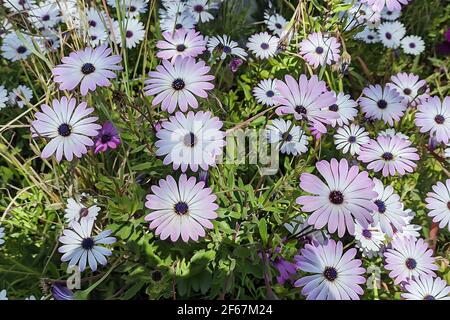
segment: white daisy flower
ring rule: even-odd
[[[100,245],[107,245],[115,243],[116,239],[110,236],[112,232],[110,229],[102,232],[96,236],[92,236],[92,232],[94,220],[90,219],[81,219],[81,223],[75,222],[73,224],[73,230],[69,229],[65,229],[59,240],[63,245],[57,250],[64,255],[60,258],[64,262],[69,261],[68,268],[78,265],[80,271],[83,272],[88,264],[92,271],[97,271],[97,264],[106,265],[107,261],[106,257],[112,254],[110,250]]]
[[[32,23],[35,28],[39,30],[52,28],[61,21],[60,16],[60,11],[56,3],[44,3],[39,6],[33,6],[28,12],[28,20]]]
[[[186,3],[177,0],[175,1],[162,1],[163,3],[163,8],[158,9],[160,16],[161,19],[171,18],[174,18],[184,13],[191,16],[195,20]],[[115,0],[111,0],[109,1],[113,1]]]
[[[88,208],[74,199],[70,197],[67,202],[67,207],[65,210],[65,214],[64,216],[70,228],[74,222],[79,222],[83,218],[96,220],[96,218],[100,210],[99,206],[94,205]]]
[[[358,101],[366,118],[370,118],[379,119],[392,126],[394,125],[394,121],[399,121],[406,109],[406,105],[402,103],[403,99],[397,91],[386,86],[384,88],[377,84],[378,85],[371,85],[363,89],[363,95]]]
[[[272,79],[262,79],[254,89],[253,87],[253,94],[258,102],[261,104],[268,106],[273,106],[277,104],[273,99],[274,97],[279,95],[279,93],[277,89],[276,88],[275,81]]]
[[[27,58],[32,52],[29,48],[33,47],[33,43],[31,37],[26,34],[22,34],[24,39],[24,43],[15,33],[8,33],[3,40],[2,45],[0,49],[2,52],[2,56],[7,59],[14,62],[14,61],[23,60]]]
[[[45,31],[47,32],[42,32],[43,36],[36,39],[36,40],[40,47],[44,52],[55,52],[60,46],[60,39],[57,35],[52,32]]]
[[[338,128],[336,133],[334,136],[334,141],[337,150],[341,150],[343,154],[350,152],[351,155],[359,154],[360,149],[361,145],[368,143],[370,139],[368,132],[366,132],[364,128],[356,124],[350,124],[350,126],[346,125]]]
[[[403,139],[408,140],[409,140],[409,137],[406,135],[400,132],[396,132],[395,129],[391,128],[389,128],[379,132],[378,135],[378,136],[389,137],[393,138],[391,137],[397,136]]]
[[[223,153],[224,139],[225,133],[219,129],[224,125],[217,117],[212,117],[211,113],[202,111],[195,113],[191,111],[186,114],[177,112],[166,121],[162,123],[162,128],[158,131],[156,135],[159,140],[154,144],[157,147],[156,156],[165,156],[163,162],[165,166],[173,162],[173,170],[180,168],[185,173],[189,166],[191,170],[195,172],[200,168],[207,171],[210,166],[215,166],[218,157]]]
[[[357,221],[355,224],[355,238],[356,242],[355,246],[359,249],[364,257],[371,258],[379,256],[384,245],[385,235],[381,230],[378,224],[374,224],[370,225],[366,228],[362,227]]]
[[[341,126],[344,124],[348,124],[353,121],[356,116],[358,112],[357,108],[358,104],[352,99],[350,95],[344,95],[346,94],[341,92],[335,95],[337,99],[336,103],[328,107],[328,110],[336,112],[339,114],[339,118],[335,119],[329,119],[329,121],[334,128],[337,125]]]
[[[35,113],[36,120],[31,123],[31,130],[33,138],[39,136],[50,139],[48,143],[42,151],[41,158],[47,158],[56,152],[56,158],[58,162],[62,160],[63,154],[68,161],[72,161],[74,155],[79,158],[88,152],[87,148],[94,145],[92,138],[97,136],[101,126],[95,123],[98,117],[86,117],[95,110],[92,108],[88,108],[86,102],[82,102],[78,106],[75,98],[68,99],[64,95],[60,100],[54,99],[51,107],[45,104],[41,105],[42,112]]]
[[[87,32],[86,42],[91,46],[95,47],[98,46],[105,44],[105,43],[108,39],[109,34],[108,33],[106,29],[98,28],[89,28]]]
[[[402,298],[409,300],[450,300],[450,286],[448,286],[446,281],[440,278],[434,278],[429,275],[421,275],[416,278],[411,280],[405,285],[405,289],[406,293],[401,294]]]
[[[18,106],[19,108],[23,108],[26,104],[30,102],[33,97],[33,93],[31,89],[28,87],[24,85],[20,85],[16,88],[12,89],[12,90],[9,94],[9,104],[13,106]]]
[[[386,47],[391,48],[396,48],[400,46],[401,40],[404,36],[406,32],[404,25],[401,22],[395,21],[393,22],[385,22],[381,24],[378,28],[378,33],[381,41]]]
[[[378,197],[374,201],[378,209],[372,212],[375,224],[379,224],[381,231],[387,234],[387,236],[392,237],[394,233],[394,227],[397,232],[402,232],[402,228],[406,225],[405,221],[406,213],[403,209],[403,205],[398,195],[394,193],[394,189],[391,185],[384,187],[382,182],[376,178],[372,178],[375,184],[374,191],[378,192]]]
[[[390,82],[385,85],[396,90],[400,95],[403,99],[403,103],[407,105],[416,106],[419,102],[425,102],[429,97],[429,88],[426,81],[420,79],[417,75],[410,73],[399,73],[392,76]]]
[[[372,43],[376,43],[380,41],[380,39],[377,31],[366,27],[363,31],[360,32],[355,35],[355,38],[363,41],[366,43],[370,44]]]
[[[86,16],[85,21],[86,19],[87,29],[89,30],[93,29],[98,30],[103,30],[108,27],[106,14],[104,12],[92,7],[90,7],[85,13]]]
[[[276,13],[272,15],[265,11],[264,16],[264,21],[270,31],[279,36],[283,33],[284,29],[288,22],[287,21],[284,17]]]
[[[267,32],[260,32],[262,33],[255,34],[250,37],[247,46],[254,54],[257,58],[264,59],[275,56],[277,50],[279,39],[278,37],[269,35]]]
[[[282,119],[274,119],[271,124],[267,126],[267,136],[269,143],[274,144],[277,149],[286,154],[299,155],[308,151],[307,147],[308,143],[307,137],[304,131],[298,126],[293,125],[293,123],[289,120],[286,121]]]
[[[403,211],[407,214],[403,217],[405,224],[402,229],[402,231],[399,231],[394,229],[394,232],[393,239],[400,238],[411,238],[411,237],[416,239],[420,237],[420,230],[423,228],[419,225],[418,225],[411,223],[416,214],[411,209],[407,209]]]
[[[401,13],[401,10],[390,10],[386,7],[384,7],[384,8],[381,12],[381,18],[385,20],[391,21],[395,21],[396,20],[400,17]]]
[[[425,49],[425,44],[422,38],[418,36],[417,36],[412,35],[404,37],[401,41],[401,46],[404,52],[408,54],[414,55],[418,55],[424,51]]]
[[[210,13],[207,11],[212,7],[208,4],[208,0],[188,0],[187,5],[190,10],[196,21],[197,22],[206,22],[210,21],[214,19],[214,16]]]
[[[127,48],[133,48],[137,45],[144,39],[145,33],[145,28],[142,22],[135,19],[127,19],[123,20],[121,24],[117,20],[113,24],[115,37],[118,44],[121,45],[122,43],[122,33],[124,36]]]
[[[164,31],[168,31],[173,32],[176,30],[182,29],[182,28],[187,30],[194,29],[196,23],[195,19],[189,11],[184,11],[179,15],[166,17],[160,20],[160,26],[163,32]]]
[[[18,12],[30,10],[32,7],[36,5],[36,1],[34,0],[6,0],[2,1],[2,4],[12,12]]]
[[[7,90],[6,89],[3,85],[0,85],[0,110],[6,107],[6,103],[7,103],[9,99]]]
[[[3,239],[5,235],[4,230],[4,228],[2,227],[0,227],[0,245],[4,244],[5,242],[5,240]]]
[[[0,301],[8,300],[7,296],[7,292],[6,290],[2,290],[1,292],[0,290]]]
[[[228,56],[236,56],[244,60],[247,55],[244,49],[238,47],[238,43],[232,40],[226,35],[221,36],[214,36],[209,39],[207,45],[208,50],[212,53],[216,50],[220,55],[220,59],[224,60]]]

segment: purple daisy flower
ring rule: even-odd
[[[382,171],[383,176],[393,176],[397,174],[403,175],[407,172],[412,173],[417,164],[413,161],[419,160],[419,156],[416,148],[411,147],[412,142],[396,135],[392,137],[388,136],[380,136],[375,140],[371,139],[368,144],[361,147],[358,160],[368,164],[367,168],[375,171],[376,172]]]
[[[386,7],[388,10],[393,11],[400,11],[402,8],[402,4],[407,5],[410,0],[361,0],[362,3],[366,3],[372,7],[375,11],[380,12]]]
[[[197,241],[199,237],[205,237],[205,228],[212,229],[214,225],[210,222],[217,217],[217,213],[218,205],[215,203],[216,197],[210,188],[205,188],[205,183],[201,181],[197,183],[194,177],[187,178],[185,174],[181,174],[178,184],[172,176],[167,176],[165,180],[161,179],[158,186],[155,185],[151,187],[153,194],[147,195],[145,206],[154,211],[145,217],[145,221],[151,221],[150,226],[151,229],[156,228],[156,234],[163,240],[167,239],[170,235],[170,240],[174,242],[181,236],[182,240],[186,242],[190,239]]]
[[[393,237],[395,231],[402,232],[403,228],[406,224],[405,219],[407,217],[407,213],[403,210],[403,206],[399,195],[395,194],[392,186],[388,186],[384,187],[382,182],[375,178],[373,180],[375,184],[374,191],[378,193],[378,195],[374,201],[377,207],[377,210],[373,211],[374,223],[379,225],[382,232],[386,233],[389,237]]]
[[[203,37],[200,33],[194,30],[190,30],[180,29],[173,32],[167,31],[162,34],[165,40],[159,40],[156,45],[158,49],[161,49],[157,53],[157,57],[166,60],[170,60],[173,62],[175,61],[176,57],[181,56],[182,58],[186,57],[190,57],[194,58],[203,53],[206,49],[206,42]]]
[[[375,185],[373,181],[369,178],[367,172],[359,172],[359,167],[355,165],[350,168],[346,159],[341,159],[339,163],[336,159],[332,159],[331,162],[324,160],[317,162],[316,167],[319,172],[325,179],[325,183],[313,174],[307,173],[303,173],[300,178],[300,187],[305,191],[315,195],[309,196],[301,196],[295,201],[302,206],[302,212],[313,212],[308,219],[308,223],[318,229],[328,225],[328,230],[331,234],[338,230],[338,236],[342,237],[347,229],[349,233],[353,235],[355,230],[355,220],[359,222],[363,227],[367,227],[369,223],[374,222],[370,213],[378,208],[373,201],[377,194],[373,189]]]
[[[428,216],[433,217],[433,222],[438,223],[440,228],[444,228],[447,227],[450,232],[450,179],[447,179],[445,183],[439,182],[431,188],[435,191],[427,193],[427,197],[425,200],[427,204],[426,206],[429,210]]]
[[[409,300],[450,300],[450,286],[448,286],[446,281],[440,278],[435,278],[428,276],[423,275],[418,277],[414,280],[412,280],[408,283],[405,286],[406,293],[402,293],[402,298]]]
[[[339,60],[340,56],[340,44],[335,37],[323,36],[321,32],[310,34],[305,40],[301,41],[300,45],[300,53],[303,57],[313,68],[317,68],[319,66],[330,65]]]
[[[399,73],[391,77],[391,82],[386,84],[386,86],[395,89],[400,95],[403,99],[403,103],[406,105],[416,106],[419,102],[425,102],[429,97],[428,93],[429,89],[427,84],[425,80],[420,80],[418,76],[414,74],[410,73]]]
[[[301,254],[295,257],[297,268],[305,272],[313,273],[313,275],[305,276],[299,279],[295,283],[295,287],[303,287],[302,294],[306,296],[307,300],[359,300],[359,295],[362,295],[364,292],[360,285],[366,282],[366,279],[361,275],[365,273],[365,269],[361,267],[362,261],[354,258],[357,252],[353,247],[344,253],[342,242],[338,241],[337,243],[333,240],[329,240],[326,244],[322,245],[316,244],[306,244],[304,249],[301,250]]]
[[[291,75],[285,75],[285,82],[279,80],[275,80],[276,89],[279,91],[280,95],[273,98],[273,101],[281,105],[276,110],[277,115],[293,114],[296,120],[306,119],[315,129],[322,133],[326,133],[327,130],[324,124],[329,124],[331,119],[336,119],[340,118],[338,113],[328,109],[328,107],[336,103],[337,100],[333,92],[329,92],[324,81],[319,81],[318,77],[314,75],[308,80],[306,75],[302,74],[297,82]]]
[[[42,112],[37,112],[35,115],[37,120],[34,120],[31,125],[31,130],[33,137],[40,136],[51,139],[42,151],[41,158],[47,158],[56,152],[56,158],[59,163],[64,155],[69,162],[73,159],[73,155],[79,158],[89,150],[86,147],[94,146],[94,143],[91,137],[96,137],[101,126],[95,123],[99,117],[86,117],[95,110],[92,108],[87,108],[87,103],[83,102],[76,106],[76,100],[73,98],[69,100],[65,96],[59,101],[53,99],[53,108],[45,104],[41,105]]]
[[[384,254],[385,258],[385,268],[390,271],[389,276],[394,280],[394,284],[399,284],[404,281],[407,282],[421,275],[429,275],[435,277],[437,277],[433,270],[437,270],[438,267],[435,263],[432,250],[428,248],[428,244],[421,238],[417,240],[412,237],[406,238],[396,238],[391,242],[392,248],[388,249]]]
[[[96,154],[100,152],[105,152],[108,148],[115,149],[121,142],[119,135],[116,129],[112,123],[108,121],[104,124],[95,140],[95,148],[94,153]]]
[[[199,167],[207,171],[209,167],[215,165],[217,157],[222,154],[225,143],[224,137],[225,133],[219,129],[224,125],[217,117],[212,117],[211,113],[201,111],[197,113],[191,111],[186,114],[178,112],[167,121],[162,123],[162,128],[155,134],[159,140],[154,144],[157,147],[156,156],[165,156],[163,162],[165,166],[173,162],[174,171],[180,168],[184,173],[189,166],[195,173]]]
[[[445,97],[442,103],[439,97],[435,96],[430,98],[425,102],[418,105],[416,115],[415,124],[420,128],[420,132],[424,133],[430,131],[430,135],[435,137],[438,142],[448,143],[450,139],[450,96]]]
[[[112,49],[107,47],[105,44],[94,49],[89,47],[82,50],[70,53],[68,57],[62,57],[63,64],[59,65],[52,70],[55,82],[60,83],[60,90],[72,90],[81,83],[80,89],[83,96],[87,94],[89,90],[94,91],[98,85],[105,87],[112,85],[108,79],[116,78],[116,74],[111,70],[122,70],[122,66],[116,65],[121,62],[121,57],[118,55],[111,56]]]
[[[214,76],[207,74],[211,68],[202,61],[196,62],[194,58],[187,57],[185,58],[177,57],[172,65],[168,60],[163,60],[161,65],[157,66],[155,71],[149,72],[149,79],[145,81],[145,95],[156,95],[152,102],[153,107],[161,103],[162,110],[166,110],[170,113],[174,112],[177,106],[185,113],[190,105],[194,109],[198,107],[198,102],[195,96],[206,98],[208,97],[206,90],[210,90],[214,88],[213,84],[209,82],[213,80]]]
[[[371,118],[382,120],[391,126],[394,126],[394,121],[398,121],[403,116],[406,106],[403,102],[403,99],[397,91],[387,86],[383,88],[378,84],[374,86],[372,85],[363,89],[363,94],[365,95],[357,100],[361,106],[366,118],[373,119]]]

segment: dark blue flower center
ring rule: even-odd
[[[274,92],[272,90],[268,90],[266,93],[266,96],[270,98],[274,96]]]
[[[89,212],[88,208],[82,207],[84,208],[80,209],[79,214],[80,218],[82,218],[88,216]]]
[[[129,9],[130,12],[135,12],[137,8],[134,6],[130,6]]]
[[[388,152],[386,152],[382,154],[382,158],[387,161],[390,161],[394,159],[392,158],[394,158],[392,153]]]
[[[188,208],[189,210],[188,204],[182,201],[179,201],[181,202],[176,203],[174,207],[176,214],[180,215],[184,215],[188,213]]]
[[[97,21],[91,20],[88,21],[89,26],[94,27],[96,27],[97,23],[95,22]]]
[[[96,69],[93,64],[89,63],[85,63],[81,68],[81,72],[86,75],[90,74],[94,72],[95,72]]]
[[[307,111],[305,107],[303,106],[296,106],[295,109],[296,112],[300,114],[306,115]]]
[[[409,46],[411,48],[415,48],[416,47],[415,43],[410,43]]]
[[[323,47],[320,47],[320,46],[316,48],[315,51],[317,54],[322,54],[324,51]]]
[[[182,79],[178,78],[179,79],[175,79],[172,84],[172,88],[175,90],[181,90],[185,87],[185,83]]]
[[[186,145],[184,146],[192,147],[196,144],[197,140],[197,138],[194,133],[190,132],[184,136],[183,143]]]
[[[333,267],[326,267],[323,273],[324,277],[329,281],[331,282],[337,279],[338,275],[338,274],[337,270]]]
[[[103,134],[101,137],[101,142],[104,144],[108,142],[112,139],[112,136],[108,134]]]
[[[228,46],[223,46],[223,52],[227,54],[229,54],[231,52],[231,48]]]
[[[356,141],[356,137],[354,136],[349,136],[348,138],[348,142],[351,143],[355,143]]]
[[[377,102],[377,106],[381,109],[385,109],[387,106],[388,105],[386,101],[382,99]]]
[[[183,52],[186,48],[187,47],[183,44],[179,44],[178,46],[177,44],[176,50],[179,52]]]
[[[287,132],[286,132],[282,134],[282,137],[284,141],[288,142],[292,141],[292,137],[293,139],[292,135]]]
[[[331,192],[330,191],[329,198],[330,202],[338,205],[343,203],[344,201],[344,197],[342,193],[343,192],[337,191],[336,190]]]
[[[377,205],[378,209],[379,214],[380,213],[384,213],[386,211],[386,207],[385,203],[381,200],[378,199],[373,202]]]
[[[431,295],[428,295],[424,296],[423,300],[435,300],[435,297]]]
[[[183,26],[183,25],[179,23],[175,25],[175,29],[177,29],[177,30],[182,28]]]
[[[194,9],[195,12],[199,13],[203,11],[204,9],[204,7],[203,6],[198,4],[199,5],[195,5],[193,9]]]
[[[91,250],[94,246],[94,240],[91,238],[85,238],[84,240],[83,238],[81,245],[84,250]]]
[[[43,21],[49,21],[50,20],[50,16],[47,14],[45,14],[42,18]]]
[[[445,121],[445,117],[441,115],[436,115],[434,119],[437,124],[443,124]]]
[[[336,104],[331,105],[329,106],[329,110],[332,111],[337,112],[339,110],[339,106]]]
[[[387,33],[386,31],[385,36],[388,40],[392,39],[392,34],[388,32]]]
[[[275,27],[278,29],[281,29],[282,27],[283,26],[279,23],[275,23]]]
[[[370,239],[371,239],[372,235],[371,231],[366,229],[365,228],[362,232],[362,234],[365,238]]]
[[[126,36],[127,38],[131,38],[133,36],[133,32],[129,30],[126,31]]]
[[[63,123],[58,128],[58,134],[64,137],[70,136],[72,128],[71,127],[69,124]]]
[[[406,267],[410,270],[412,270],[416,268],[417,267],[417,263],[415,259],[411,258],[408,258],[405,263]]]
[[[269,47],[270,46],[266,43],[261,43],[260,47],[264,50],[267,50]]]
[[[18,52],[16,53],[23,54],[27,51],[27,48],[23,46],[19,46],[16,51]]]
[[[406,95],[410,95],[412,92],[412,90],[408,88],[405,88],[403,91],[404,94]]]

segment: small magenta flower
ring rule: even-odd
[[[230,63],[229,65],[230,69],[233,73],[237,72],[238,68],[243,64],[243,60],[240,58],[233,58]]]
[[[55,283],[54,282],[51,286],[51,290],[53,298],[56,300],[74,300],[74,295],[72,291],[65,286],[61,284]]]
[[[95,148],[94,153],[96,154],[100,152],[105,152],[108,148],[115,149],[121,142],[120,138],[116,129],[112,123],[108,121],[109,122],[105,122],[103,126],[95,140]]]

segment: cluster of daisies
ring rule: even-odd
[[[365,27],[362,31],[356,34],[355,38],[363,41],[369,44],[381,42],[385,47],[395,49],[401,48],[407,54],[418,55],[424,51],[425,47],[425,43],[421,37],[414,35],[406,35],[406,29],[402,22],[398,21],[401,15],[402,10],[411,0],[360,0],[356,1],[350,0],[346,0],[347,4],[352,4],[351,8],[342,13],[342,18],[347,20],[345,30],[350,30]]]
[[[321,160],[316,163],[317,174],[302,173],[300,179],[301,195],[295,201],[308,217],[298,216],[284,226],[299,239],[308,233],[308,241],[291,263],[277,254],[272,263],[280,272],[279,283],[292,279],[307,299],[358,299],[364,292],[361,286],[366,283],[365,270],[357,253],[368,259],[384,256],[384,266],[395,283],[402,286],[404,299],[449,299],[450,287],[434,273],[438,269],[432,251],[420,236],[420,227],[412,223],[415,213],[406,207],[393,187],[376,178],[369,177],[369,170],[385,177],[402,176],[415,171],[419,154],[410,137],[394,130],[393,126],[404,118],[407,112],[414,113],[416,127],[438,144],[448,144],[450,137],[450,97],[431,96],[428,84],[413,73],[400,73],[391,77],[388,83],[371,85],[363,89],[361,97],[355,100],[347,93],[333,91],[316,75],[294,77],[288,74],[282,79],[262,79],[252,91],[257,102],[273,109],[276,116],[265,128],[268,142],[285,155],[298,156],[307,152],[309,143],[333,131],[336,149],[350,159]],[[197,241],[214,227],[218,206],[216,196],[201,175],[216,166],[226,144],[222,121],[202,106],[215,86],[210,64],[227,60],[232,70],[249,58],[249,53],[228,35],[205,37],[196,29],[197,24],[212,21],[221,2],[202,0],[164,0],[159,12],[162,37],[156,44],[159,63],[144,82],[143,93],[157,110],[170,114],[156,129],[155,155],[180,174],[169,175],[152,186],[144,204],[151,212],[144,218],[161,240]],[[100,124],[92,106],[65,93],[78,93],[82,97],[99,92],[98,88],[111,86],[121,70],[122,56],[114,55],[109,41],[132,48],[144,39],[146,31],[138,16],[147,11],[147,0],[107,1],[110,6],[127,17],[117,21],[98,8],[80,8],[71,0],[37,3],[33,0],[7,1],[10,12],[28,12],[29,21],[45,38],[45,42],[10,29],[3,39],[2,56],[13,61],[24,59],[42,43],[53,42],[45,48],[57,49],[61,42],[60,24],[64,23],[77,31],[86,40],[85,47],[61,58],[61,63],[52,69],[53,81],[58,84],[62,97],[41,106],[30,126],[33,138],[45,142],[40,157],[71,161],[85,155],[91,150],[94,154],[117,148],[121,142],[119,132],[111,122]],[[116,241],[111,231],[98,229],[96,223],[102,209],[95,203],[88,205],[81,199],[69,198],[65,212],[66,225],[59,240],[62,244],[58,250],[69,267],[96,271],[99,265],[105,265],[112,252],[110,248]],[[424,47],[397,30],[401,7],[410,0],[360,0],[348,12],[350,29],[367,23],[366,33],[377,27],[376,37],[393,48],[400,46],[408,53],[413,53],[412,42],[416,43],[415,54]],[[300,56],[313,68],[339,63],[342,54],[339,38],[324,32],[313,32],[301,41],[297,49]],[[274,11],[268,11],[263,15],[267,30],[249,37],[246,46],[255,59],[270,59],[281,51],[280,41],[287,33],[287,21]],[[442,228],[450,229],[450,180],[435,184],[425,200],[429,216]],[[371,137],[365,126],[377,120],[389,128]],[[342,241],[331,239],[332,235],[340,239],[348,234],[355,239],[355,247],[345,250]],[[32,100],[32,94],[21,90],[13,98],[16,103]],[[0,107],[13,96],[0,86]],[[0,246],[4,241],[4,229],[0,227]],[[359,110],[364,114],[364,123],[358,122]],[[0,291],[0,299],[6,299],[6,291]],[[200,178],[189,175],[198,171]]]

